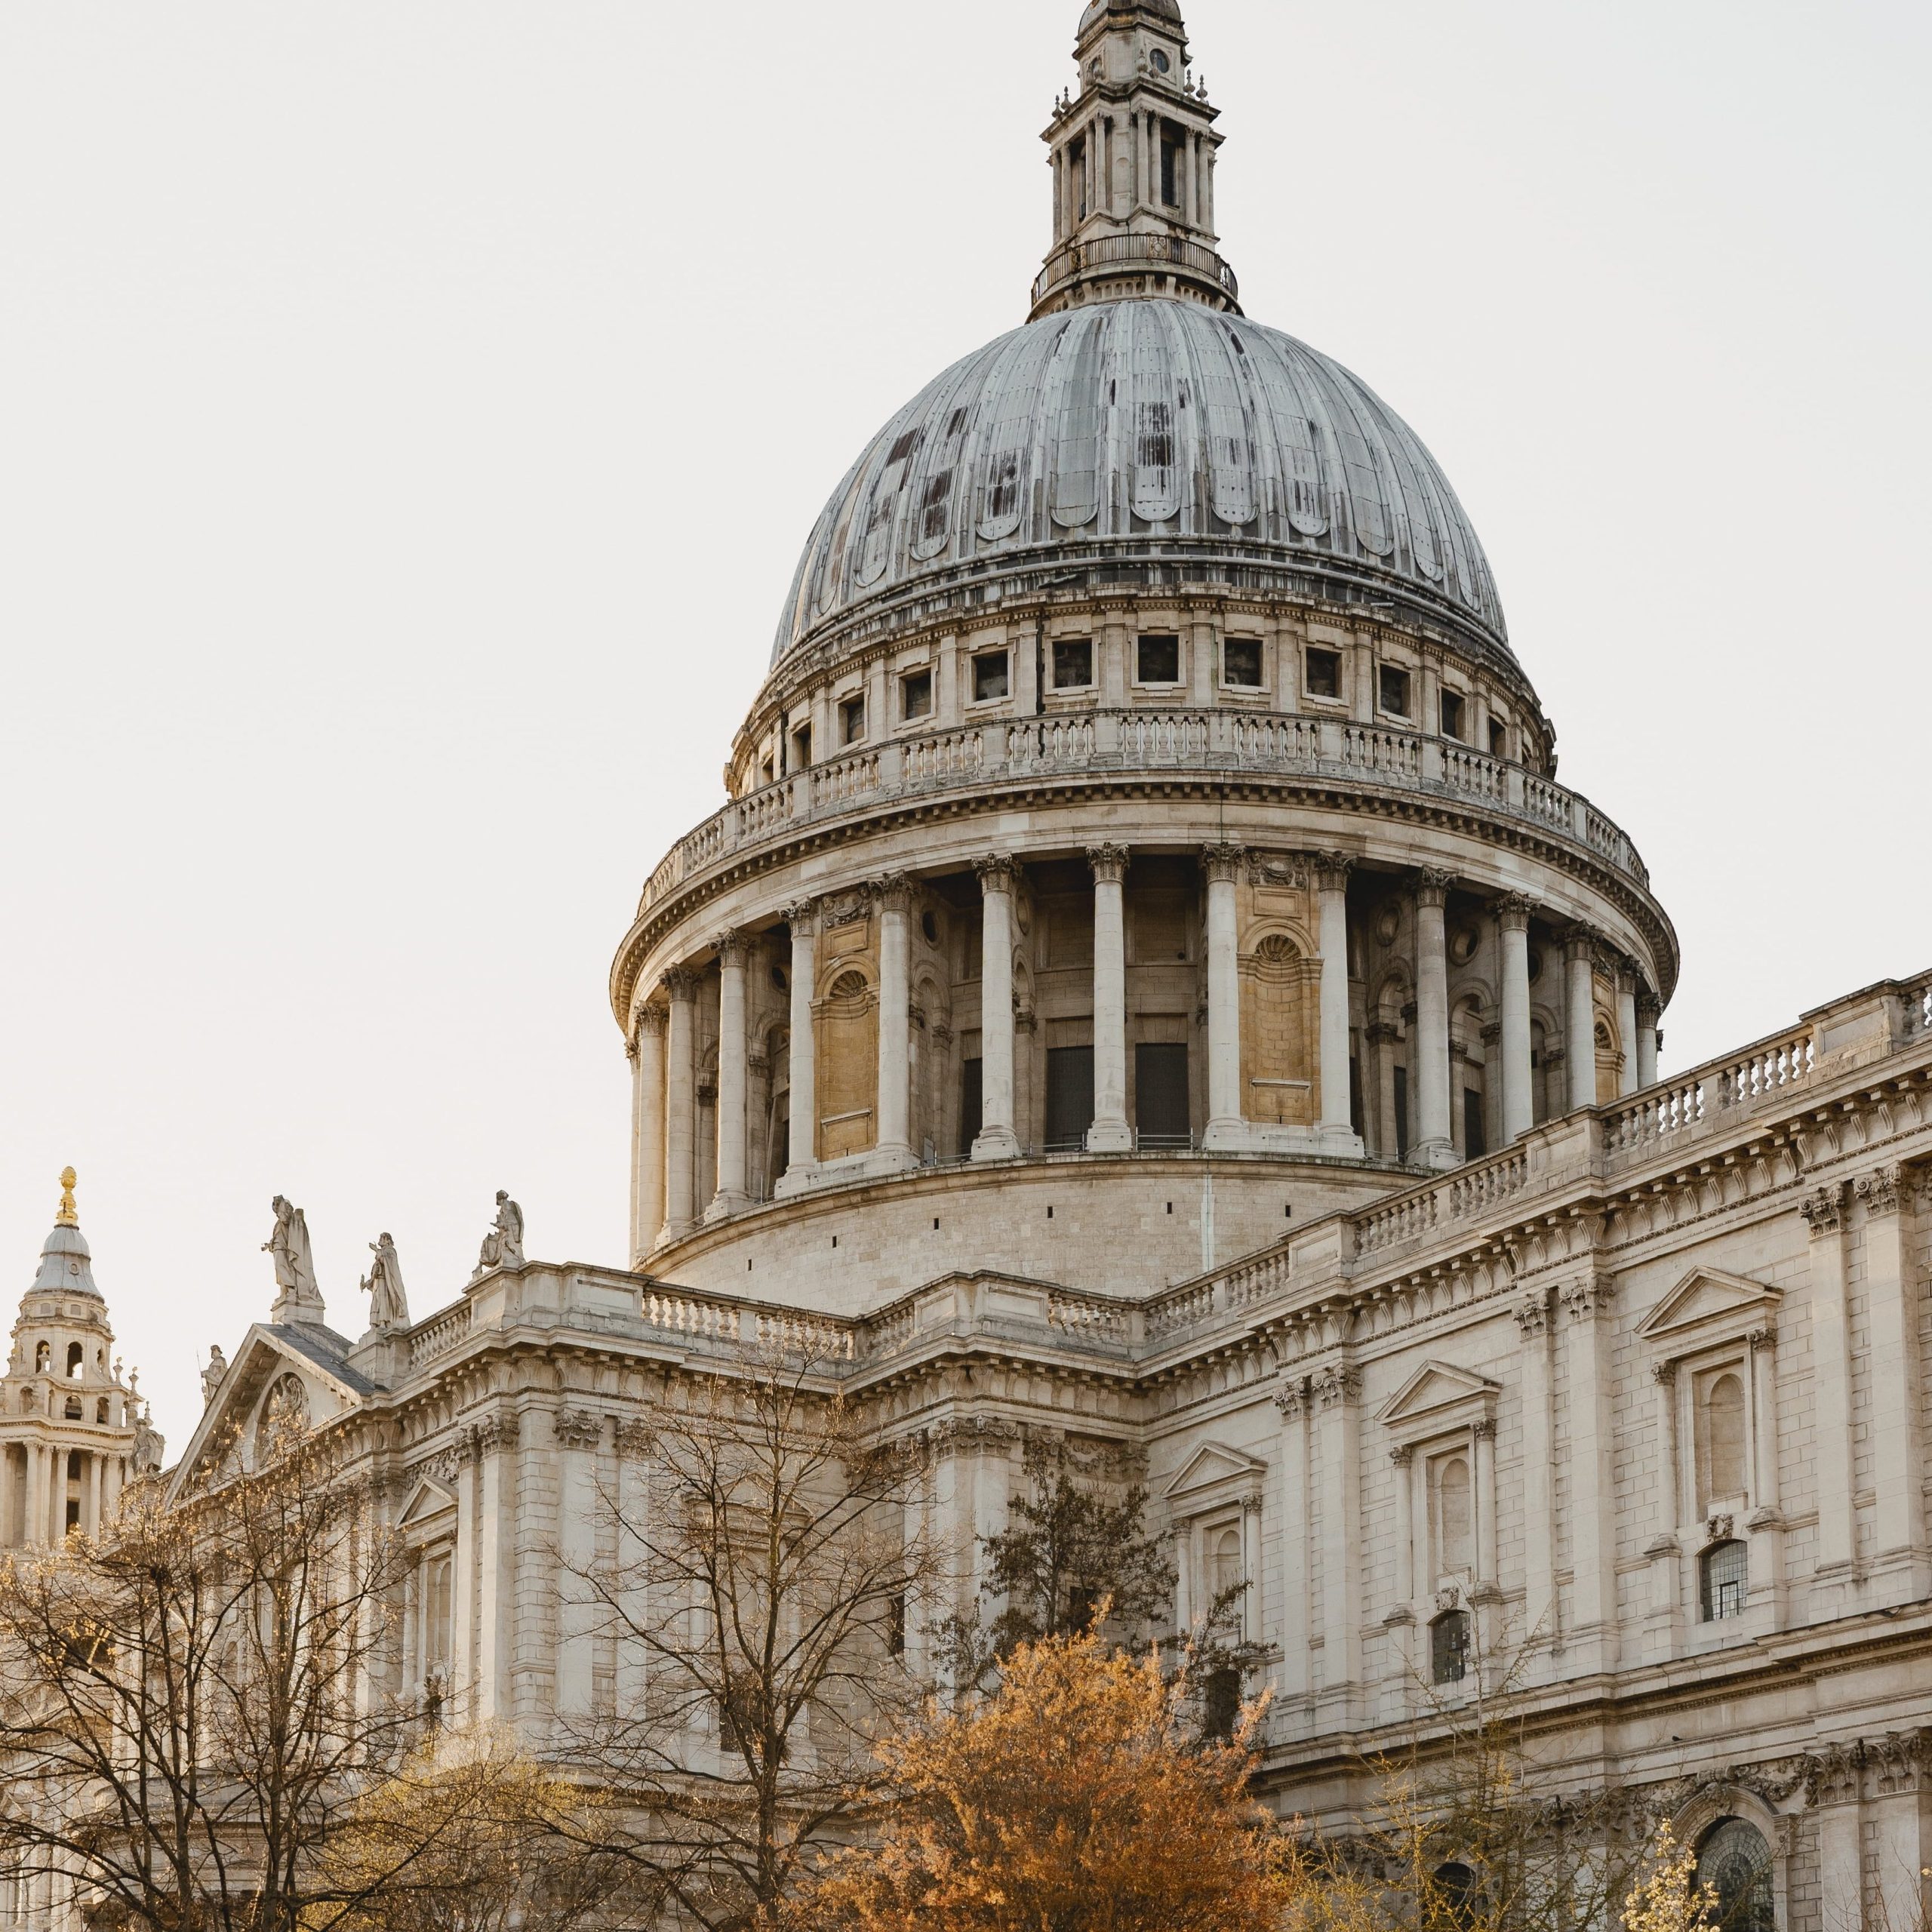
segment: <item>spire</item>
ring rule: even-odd
[[[1094,300],[1165,295],[1239,313],[1236,278],[1218,253],[1214,210],[1217,112],[1189,66],[1187,38],[1177,0],[1091,0],[1080,20],[1076,40],[1077,85],[1056,102],[1052,120],[1042,137],[1051,151],[1054,244],[1033,290],[1033,318]]]
[[[54,1223],[45,1244],[33,1287],[37,1291],[87,1294],[98,1298],[99,1291],[91,1275],[90,1249],[80,1230],[74,1190],[78,1181],[75,1171],[69,1165],[60,1175],[61,1196]]]
[[[56,1219],[57,1225],[78,1227],[78,1217],[74,1192],[78,1177],[75,1170],[70,1165],[63,1169],[59,1178],[62,1192]]]

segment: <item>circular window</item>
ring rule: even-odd
[[[786,974],[783,967],[775,964],[771,968],[771,977],[773,986],[781,992],[787,989],[789,983]]]
[[[1385,907],[1378,917],[1375,928],[1376,937],[1379,943],[1385,946],[1392,945],[1396,939],[1400,927],[1400,913],[1394,906]]]
[[[935,915],[930,909],[921,914],[921,930],[928,943],[937,943],[939,936],[938,925]]]
[[[1543,957],[1540,952],[1531,949],[1527,955],[1527,978],[1531,983],[1534,984],[1541,977],[1543,964]]]
[[[1151,63],[1155,71],[1164,75],[1171,71],[1171,63],[1168,55],[1162,50],[1155,48],[1150,55]]]
[[[1457,964],[1467,964],[1474,956],[1479,943],[1479,935],[1474,927],[1466,926],[1458,929],[1451,937],[1449,946],[1450,957]]]

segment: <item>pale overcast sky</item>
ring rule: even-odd
[[[1069,64],[1078,0],[649,5],[590,0],[61,4],[0,8],[0,1301],[26,1286],[69,1161],[122,1346],[177,1450],[198,1416],[198,1366],[268,1308],[269,1196],[304,1205],[335,1325],[358,1333],[365,1244],[392,1229],[419,1315],[460,1291],[500,1186],[523,1203],[535,1255],[623,1261],[628,1077],[605,978],[644,877],[672,838],[715,808],[728,737],[758,685],[795,558],[821,503],[875,425],[947,362],[1020,321],[1048,232],[1043,126]],[[1686,971],[1666,1023],[1667,1067],[1712,1055],[1867,982],[1932,964],[1924,808],[1932,10],[1918,0],[1625,0],[1614,7],[1524,0],[1191,0],[1195,59],[1224,115],[1219,213],[1248,312],[1339,357],[1408,419],[1442,461],[1489,549],[1518,653],[1558,726],[1562,774],[1634,833],[1683,940]]]

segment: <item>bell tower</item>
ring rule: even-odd
[[[1078,88],[1062,95],[1042,138],[1050,148],[1053,186],[1053,246],[1034,287],[1031,319],[1091,301],[1164,294],[1239,313],[1236,277],[1218,253],[1214,215],[1217,112],[1191,67],[1177,0],[1091,0],[1079,23],[1076,45]]]

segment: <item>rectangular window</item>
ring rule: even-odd
[[[1379,667],[1378,700],[1380,710],[1386,714],[1407,720],[1411,716],[1410,703],[1411,678],[1407,671],[1393,666],[1384,665]]]
[[[1009,653],[1003,650],[976,654],[972,660],[974,700],[977,703],[1007,697],[1009,691]]]
[[[909,721],[930,715],[933,708],[933,680],[931,669],[923,669],[906,675],[901,680],[902,717]]]
[[[1091,1044],[1049,1048],[1047,1055],[1046,1146],[1048,1152],[1076,1149],[1084,1146],[1094,1112],[1094,1049]]]
[[[907,1598],[906,1592],[899,1592],[888,1598],[887,1646],[888,1654],[895,1658],[903,1657],[906,1651]]]
[[[968,1154],[981,1129],[983,1113],[983,1060],[978,1056],[964,1059],[961,1063],[961,1115],[958,1152],[962,1157]]]
[[[1090,687],[1093,683],[1093,646],[1091,639],[1056,639],[1052,646],[1052,685],[1056,690]]]
[[[866,734],[866,699],[862,694],[842,701],[838,707],[841,743],[848,745],[863,740]]]
[[[1309,647],[1304,655],[1307,694],[1324,699],[1339,699],[1341,694],[1341,655],[1337,651]]]
[[[1183,137],[1181,131],[1173,124],[1163,122],[1161,131],[1161,196],[1164,205],[1177,208],[1182,205],[1180,189]]]
[[[1506,728],[1502,721],[1492,718],[1488,722],[1489,754],[1494,758],[1502,759],[1506,756]]]
[[[1410,1142],[1407,1069],[1399,1065],[1392,1069],[1393,1098],[1396,1151],[1398,1160],[1407,1161]]]
[[[1224,641],[1223,649],[1223,676],[1224,684],[1231,688],[1259,690],[1263,685],[1263,651],[1260,640],[1229,638]]]
[[[1084,140],[1083,137],[1071,143],[1066,151],[1066,165],[1076,183],[1078,219],[1084,220],[1088,211]]]
[[[790,770],[801,770],[809,767],[812,761],[812,734],[809,724],[798,728],[792,734],[791,740]]]
[[[1463,1094],[1464,1158],[1472,1161],[1483,1158],[1487,1152],[1483,1094],[1479,1088],[1465,1086]]]
[[[1180,681],[1180,639],[1177,634],[1144,635],[1137,640],[1137,681],[1143,685],[1176,685]]]
[[[1464,738],[1465,702],[1462,694],[1445,689],[1439,693],[1441,732],[1444,737],[1459,740]]]
[[[1186,1147],[1190,1143],[1188,1048],[1185,1041],[1172,1043],[1141,1042],[1135,1048],[1136,1124],[1140,1145],[1143,1148]]]

